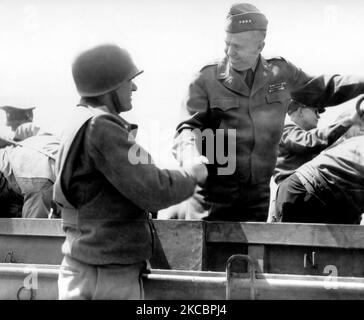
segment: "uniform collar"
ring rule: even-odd
[[[110,113],[109,108],[108,110],[107,106],[99,106],[101,107],[96,107],[94,108],[102,111],[106,113]]]
[[[251,94],[253,95],[256,92],[265,86],[269,80],[272,74],[271,67],[271,66],[260,54],[260,58],[255,71],[255,76]]]
[[[233,91],[239,94],[247,96],[252,95],[264,86],[268,81],[270,77],[271,73],[271,68],[268,62],[260,55],[255,68],[255,75],[253,85],[251,91],[236,70],[234,70],[229,63],[227,57],[224,57],[220,62],[217,67],[217,79],[222,82],[224,86]]]
[[[121,121],[125,129],[132,134],[135,139],[137,134],[138,129],[138,125],[136,124],[130,123],[122,117],[119,115],[117,115]],[[108,114],[111,114],[107,106],[93,107],[90,106],[86,104],[81,103],[76,106],[78,106],[85,107],[91,109],[95,109]]]

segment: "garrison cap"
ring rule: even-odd
[[[297,101],[298,100],[291,99],[288,105],[287,113],[290,115],[291,114],[297,110],[299,108],[313,108],[317,109],[318,108],[308,106],[304,104]],[[318,112],[321,113],[325,112],[325,108],[320,108],[319,107]]]
[[[266,31],[268,22],[267,18],[254,6],[250,4],[246,3],[237,3],[232,5],[227,16],[226,25],[225,31],[231,33],[238,33],[247,31],[258,30]]]
[[[33,119],[33,111],[36,107],[27,107],[23,105],[16,106],[6,105],[2,105],[4,106],[0,106],[0,109],[4,110],[6,114],[7,124],[9,126],[14,130],[21,124],[27,122],[31,122]]]
[[[1,106],[0,105],[0,109],[2,109],[6,112],[13,113],[20,112],[24,112],[31,111],[35,109],[35,107],[16,106],[5,105]]]
[[[17,107],[8,105],[3,105],[5,106],[0,106],[0,109],[4,110],[6,113],[7,120],[10,121],[24,119],[29,118],[27,117],[33,116],[33,111],[35,108],[36,107],[32,107],[18,106]]]

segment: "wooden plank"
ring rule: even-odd
[[[153,268],[185,270],[202,270],[204,246],[204,242],[203,221],[189,221],[167,220],[155,220],[154,223],[157,233],[156,238],[156,250],[151,260],[151,264]]]
[[[315,275],[323,275],[328,274],[329,271],[335,271],[338,276],[364,277],[364,249],[355,249],[312,247],[300,247],[278,246],[266,246],[265,263],[265,272],[272,273],[287,273],[303,275],[306,274]],[[308,258],[311,254],[312,257],[312,252],[315,252],[315,268],[311,263]],[[306,268],[304,265],[304,255],[307,254]]]
[[[356,225],[337,225],[315,224],[272,223],[246,223],[224,222],[206,222],[206,243],[239,243],[256,244],[279,245],[302,246],[329,247],[364,249],[364,226]]]
[[[61,227],[61,219],[39,219],[5,218],[0,218],[0,235],[21,235],[38,236],[61,237],[65,237],[64,233]]]
[[[169,232],[167,227],[157,227],[160,225],[170,225],[174,231],[177,226],[184,226],[188,225],[193,228],[195,223],[205,224],[206,232],[206,241],[211,243],[216,242],[256,244],[282,245],[303,246],[329,247],[352,248],[364,248],[364,225],[337,225],[315,224],[275,223],[259,223],[215,222],[164,220],[155,220],[155,226],[163,232]],[[0,234],[7,235],[34,235],[56,237],[64,237],[60,219],[0,219]]]
[[[10,257],[9,253],[13,252],[13,257],[16,262],[29,263],[37,263],[58,264],[62,261],[61,247],[65,236],[62,230],[60,219],[0,219],[0,262],[3,262],[5,258],[9,261]],[[204,240],[203,223],[199,221],[155,220],[154,223],[157,232],[155,246],[155,252],[150,264],[155,268],[201,270],[204,245]]]
[[[248,254],[248,248],[246,244],[238,243],[206,243],[206,247],[204,259],[203,270],[210,271],[225,271],[228,259],[233,255],[238,254]]]
[[[257,272],[263,273],[266,270],[264,270],[265,250],[265,246],[263,245],[249,245],[248,248],[248,255],[252,258],[255,263],[255,268]]]
[[[8,262],[13,261],[19,263],[33,263],[37,264],[41,263],[48,264],[60,264],[63,258],[61,251],[61,247],[64,241],[64,237],[38,236],[4,235],[0,235],[0,262]]]

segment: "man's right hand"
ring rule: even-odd
[[[183,164],[183,168],[192,176],[196,179],[198,185],[199,184],[200,185],[205,183],[208,175],[208,171],[206,165],[205,165],[208,161],[206,157],[203,156],[199,156],[201,157],[195,158],[189,162]]]

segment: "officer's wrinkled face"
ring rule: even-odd
[[[137,90],[137,87],[133,80],[129,80],[129,81],[124,82],[122,86],[121,86],[115,91],[118,99],[117,100],[115,107],[117,108],[117,113],[128,111],[132,109],[132,92]]]
[[[314,108],[306,107],[304,108],[300,108],[301,123],[302,127],[306,130],[310,130],[315,128],[317,127],[319,118],[320,118],[318,110]]]
[[[264,47],[264,40],[265,34],[259,31],[244,31],[246,32],[234,33],[226,33],[225,44],[225,52],[233,68],[239,71],[243,71],[252,68],[255,64],[259,55]]]

